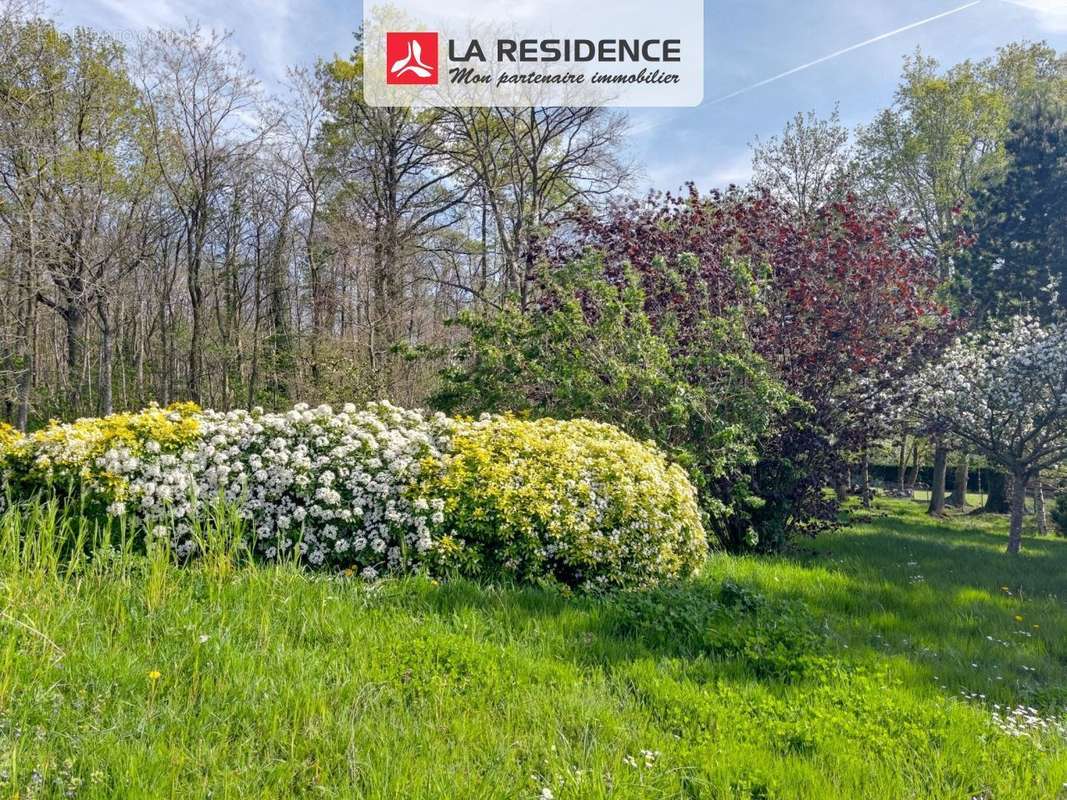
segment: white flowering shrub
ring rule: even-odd
[[[116,414],[101,418],[84,418],[65,424],[54,421],[31,435],[23,436],[8,432],[0,436],[0,472],[4,485],[4,494],[27,495],[45,488],[63,499],[77,500],[87,514],[106,509],[113,515],[123,514],[128,485],[122,473],[133,470],[143,461],[183,451],[198,441],[200,426],[197,417],[200,410],[194,403],[180,403],[164,408],[153,406],[140,412]],[[115,469],[104,468],[104,463],[115,464]]]
[[[309,565],[358,568],[369,578],[384,570],[395,572],[412,568],[433,548],[430,528],[442,505],[417,495],[423,466],[440,464],[453,423],[442,415],[429,417],[379,402],[361,410],[349,404],[336,413],[328,405],[312,409],[301,405],[286,413],[234,411],[225,413],[207,411],[199,414],[200,434],[195,444],[178,453],[164,453],[130,462],[124,452],[109,452],[98,462],[101,468],[124,476],[132,510],[162,533],[173,535],[180,553],[188,555],[196,546],[188,536],[203,501],[221,498],[237,507],[250,526],[256,552],[269,560],[287,556],[295,549]]]
[[[919,397],[924,414],[975,446],[984,454],[1000,462],[1013,460],[1028,465],[1031,460],[1046,466],[1067,456],[1067,325],[1041,325],[1036,319],[1017,316],[1001,327],[969,335],[959,340],[916,379],[913,390]]]
[[[374,402],[363,409],[297,406],[286,413],[202,411],[189,404],[50,426],[28,437],[7,437],[0,445],[7,492],[21,497],[45,490],[77,502],[90,513],[136,519],[148,535],[169,538],[182,557],[197,554],[196,524],[211,503],[226,502],[245,520],[250,547],[263,559],[297,558],[312,567],[350,570],[370,579],[384,573],[455,570],[468,574],[504,574],[522,580],[548,578],[586,587],[637,585],[694,571],[706,547],[693,489],[682,471],[650,446],[640,444],[611,426],[582,422],[523,422],[502,416],[466,422]]]

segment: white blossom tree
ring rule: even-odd
[[[915,381],[921,412],[927,420],[972,445],[974,449],[1000,465],[1012,476],[1013,493],[1008,553],[1017,553],[1020,549],[1026,485],[1042,471],[1067,460],[1067,324],[1042,326],[1035,318],[1015,317],[1001,327],[960,338],[938,362],[925,370]]]

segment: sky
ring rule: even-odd
[[[744,181],[750,176],[750,142],[777,134],[797,111],[813,111],[824,117],[838,107],[843,122],[851,128],[868,121],[881,109],[891,104],[904,56],[918,48],[946,65],[993,55],[997,47],[1018,40],[1042,41],[1067,52],[1067,0],[705,0],[705,102],[697,108],[631,109],[630,154],[642,171],[634,177],[634,189],[674,190],[690,179],[704,190]],[[51,0],[52,15],[64,26],[86,25],[104,30],[131,43],[148,28],[180,26],[198,20],[203,26],[232,31],[234,44],[245,53],[250,65],[267,85],[283,81],[288,65],[312,65],[316,59],[349,53],[362,16],[362,4],[348,0]]]

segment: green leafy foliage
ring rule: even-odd
[[[442,500],[446,546],[458,545],[460,553],[472,548],[478,574],[514,576],[527,581],[550,579],[569,586],[597,589],[648,584],[693,573],[704,561],[707,548],[695,493],[684,471],[654,448],[642,444],[612,426],[588,421],[522,420],[507,416],[486,418],[461,427],[451,440],[451,451],[443,471],[431,477],[425,492]]]
[[[523,310],[511,304],[498,313],[464,313],[456,321],[468,334],[432,403],[447,411],[479,412],[504,410],[564,418],[585,417],[618,425],[635,437],[652,439],[687,469],[700,494],[701,505],[713,521],[748,519],[756,504],[744,487],[748,469],[758,459],[760,439],[792,401],[779,383],[770,376],[738,319],[706,315],[697,322],[701,331],[687,330],[688,345],[679,346],[679,322],[661,319],[654,328],[645,310],[645,296],[635,275],[627,273],[616,283],[606,278],[600,256],[589,255],[545,277],[540,304]],[[694,258],[684,255],[673,268],[682,273],[700,268]],[[756,531],[741,524],[755,539]]]
[[[973,211],[967,226],[973,241],[960,258],[959,292],[977,316],[1000,317],[1023,313],[1033,314],[1047,321],[1067,313],[1067,237],[1064,230],[1067,217],[1067,125],[1064,121],[1065,101],[1051,100],[1035,104],[1012,123],[1006,147],[1011,162],[1000,179],[974,193]]]
[[[1050,513],[1050,516],[1057,531],[1060,536],[1067,537],[1067,493],[1057,495]]]
[[[199,518],[221,497],[244,521],[248,548],[268,561],[298,560],[317,568],[358,572],[370,580],[384,573],[462,574],[597,590],[643,585],[694,574],[708,551],[695,490],[685,473],[650,442],[641,443],[611,425],[584,420],[531,422],[507,416],[454,420],[377,403],[363,409],[296,406],[286,414],[236,411],[222,414],[186,404],[52,425],[24,438],[0,429],[0,493],[19,501],[54,496],[105,525],[130,523],[133,530],[170,544],[181,559],[199,555],[203,549],[195,533]]]
[[[829,665],[815,654],[824,646],[823,636],[806,610],[795,602],[772,600],[749,587],[728,580],[715,587],[705,584],[684,584],[666,585],[644,593],[625,593],[619,597],[614,629],[648,644],[690,658],[702,655],[729,662],[762,678],[774,678],[788,681],[803,678]]]

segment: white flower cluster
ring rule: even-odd
[[[0,448],[0,466],[11,471],[8,487],[16,497],[31,499],[43,491],[79,504],[74,513],[133,517],[148,537],[169,539],[180,556],[193,556],[209,537],[216,507],[239,514],[245,523],[240,535],[264,559],[296,559],[311,566],[350,570],[372,579],[385,572],[452,570],[530,580],[553,578],[567,584],[592,588],[646,584],[698,570],[707,550],[695,492],[685,473],[653,446],[636,441],[614,427],[581,420],[532,422],[505,416],[471,422],[374,403],[362,409],[297,406],[285,413],[203,411],[191,403],[54,424]]]
[[[1005,734],[1016,737],[1035,737],[1045,734],[1054,734],[1063,738],[1067,738],[1067,723],[1062,719],[1044,716],[1035,708],[1022,705],[1002,708],[995,704],[993,708],[992,716],[994,724]]]
[[[327,406],[298,405],[287,413],[264,413],[260,410],[223,412],[204,411],[199,414],[200,436],[178,452],[165,453],[156,442],[147,442],[139,458],[120,447],[110,450],[98,459],[97,467],[126,480],[125,503],[112,503],[109,513],[136,512],[149,526],[172,536],[180,554],[189,554],[197,547],[191,536],[194,518],[206,505],[220,498],[238,507],[242,516],[254,527],[255,551],[269,560],[288,556],[295,551],[312,566],[328,565],[360,568],[365,577],[409,568],[433,547],[432,526],[441,522],[442,501],[417,496],[420,475],[425,463],[440,465],[453,423],[442,415],[429,416],[377,402],[360,411],[348,404],[339,413]]]
[[[939,360],[911,382],[910,390],[919,400],[921,413],[930,423],[964,439],[985,455],[1009,467],[1036,468],[1048,467],[1067,455],[1067,325],[1043,325],[1031,317],[1016,317],[1003,327],[970,335],[956,342]]]

